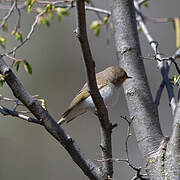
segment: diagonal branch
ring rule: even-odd
[[[140,26],[148,41],[151,47],[155,54],[155,57],[160,60],[160,61],[157,61],[157,67],[160,69],[163,80],[166,86],[167,91],[169,98],[170,103],[172,111],[173,114],[176,106],[176,103],[174,94],[172,86],[169,80],[168,74],[170,69],[165,67],[168,66],[167,62],[165,62],[161,61],[161,56],[158,51],[158,45],[156,41],[153,38],[149,32],[147,27],[145,23],[144,22],[140,9],[140,8],[137,2],[135,1],[134,0],[135,9],[136,7],[137,16],[137,20]]]
[[[98,90],[95,74],[95,63],[92,56],[88,40],[86,27],[85,6],[85,1],[83,0],[77,0],[77,29],[76,33],[78,38],[80,42],[81,48],[83,55],[84,60],[86,67],[88,84],[91,96],[96,107],[98,116],[100,121],[101,138],[102,156],[103,159],[107,159],[112,158],[112,142],[111,138],[112,126],[110,122],[109,123],[108,112],[102,98]],[[103,178],[108,179],[108,175],[111,179],[112,178],[113,172],[113,163],[110,161],[107,161],[103,162],[103,169],[102,167],[103,173]]]
[[[80,167],[86,176],[93,180],[97,180],[101,179],[101,173],[98,167],[85,156],[80,149],[76,143],[55,121],[48,112],[44,109],[43,108],[37,100],[35,100],[23,86],[21,82],[19,80],[7,65],[1,55],[0,60],[0,73],[5,76],[5,80],[11,89],[15,97],[21,101],[37,119],[42,121],[42,123],[46,129],[57,141],[61,143],[61,144],[68,152],[72,158],[75,163]]]

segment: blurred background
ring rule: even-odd
[[[31,40],[22,47],[17,53],[16,57],[21,58],[26,58],[32,66],[33,71],[32,75],[27,74],[21,65],[19,73],[16,73],[28,91],[33,95],[38,94],[40,97],[45,99],[49,113],[57,120],[66,109],[73,98],[83,85],[86,80],[85,71],[78,40],[73,34],[73,30],[76,28],[75,17],[75,9],[72,9],[69,16],[63,18],[59,24],[56,15],[51,22],[51,26],[49,27],[42,25],[36,28]],[[71,159],[69,155],[57,141],[42,127],[34,124],[28,123],[16,118],[0,116],[0,179],[5,180],[15,179],[22,180],[41,180],[39,179],[48,180],[62,179],[73,180],[75,179],[82,180],[88,179]],[[88,113],[78,118],[71,123],[63,126],[66,132],[72,136],[81,148],[92,161],[96,162],[101,156],[101,152],[99,147],[100,141],[99,124],[98,119],[92,114]],[[98,72],[109,66],[117,65],[117,61],[112,34],[110,32],[110,43],[107,45],[107,33],[105,27],[102,27],[98,38],[93,34],[92,30],[88,30],[89,39],[91,48]],[[110,120],[114,123],[118,123],[118,127],[114,129],[112,136],[113,140],[113,153],[115,158],[126,158],[125,147],[125,140],[127,132],[127,123],[120,118],[120,116],[128,116],[128,111],[122,88],[121,89],[121,96],[118,105],[109,111]],[[159,49],[162,54],[172,55],[175,51],[175,34],[172,23],[147,23],[150,31],[155,40],[159,42]],[[179,12],[180,2],[179,0],[170,1],[166,0],[152,1],[148,3],[149,7],[143,9],[144,14],[150,17],[176,17],[180,16]],[[167,137],[171,132],[172,118],[166,91],[164,91],[159,108],[159,114],[163,132]],[[154,98],[158,89],[162,78],[159,71],[156,66],[156,62],[149,60],[144,60],[147,74],[153,96]],[[127,180],[134,176],[134,171],[124,163],[114,163],[114,179],[120,179]],[[142,166],[143,162],[135,140],[134,134],[132,128],[132,136],[129,140],[129,150],[131,162],[137,166]],[[25,9],[22,14],[21,30],[23,34],[28,33],[32,23],[33,23],[35,14],[28,14]],[[142,32],[140,38],[143,57],[152,57],[153,53]],[[110,10],[112,1],[106,0],[100,0],[94,3],[98,7]],[[5,36],[8,40],[7,47],[7,51],[13,47],[17,42],[7,33],[1,31],[1,35]],[[9,88],[5,85],[0,91],[3,96],[14,97]],[[97,19],[96,15],[92,12],[87,12],[87,22],[88,27],[92,21]],[[9,30],[10,32],[16,21],[16,13],[9,19]],[[177,74],[172,65],[171,72],[172,75]],[[0,14],[2,18],[7,12],[1,10]],[[9,107],[13,108],[12,104],[4,103]],[[12,61],[6,58],[7,63]],[[175,88],[176,94],[178,90]]]

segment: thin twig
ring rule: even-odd
[[[36,16],[34,23],[33,23],[29,32],[25,39],[18,45],[8,52],[9,53],[3,54],[3,56],[7,54],[8,54],[8,55],[13,53],[18,49],[24,45],[31,37],[34,31],[36,26],[38,23],[38,21],[39,17],[43,15],[46,11],[45,8],[43,11]]]
[[[149,32],[149,31],[145,23],[144,22],[143,16],[141,12],[140,7],[136,1],[134,1],[135,9],[136,7],[137,16],[137,20],[142,30],[150,45],[155,54],[155,57],[160,60],[162,59],[158,50],[158,43],[154,40]],[[161,72],[161,74],[165,83],[168,94],[171,107],[173,115],[176,106],[176,102],[173,90],[173,88],[169,80],[168,75],[169,70],[166,67],[170,65],[166,62],[157,61],[157,65]]]
[[[1,55],[0,62],[0,73],[5,76],[5,80],[12,91],[15,97],[21,101],[24,105],[38,120],[42,121],[43,124],[47,131],[65,148],[72,158],[75,163],[80,167],[86,176],[93,180],[100,180],[101,174],[101,172],[97,166],[91,161],[85,155],[80,149],[78,145],[76,143],[57,123],[46,110],[42,107],[40,103],[32,97],[28,91],[24,88],[22,84],[19,80],[7,65]]]
[[[17,3],[17,1],[14,1],[14,2],[10,8],[7,14],[2,20],[1,25],[0,23],[0,28],[2,28],[4,24],[5,22],[6,24],[6,22],[13,12],[14,9]]]
[[[7,108],[0,105],[0,111],[4,116],[9,115],[14,116],[12,117],[17,117],[21,119],[29,122],[38,124],[43,125],[42,121],[40,121],[37,119],[30,117],[27,116],[23,114],[21,114],[15,110],[11,110]]]
[[[161,95],[163,91],[165,84],[164,80],[163,79],[158,90],[156,94],[155,103],[156,106],[158,106],[160,102]],[[180,57],[180,48],[176,50],[174,54],[169,58],[174,60],[174,61],[178,58]],[[172,61],[168,61],[168,66],[166,68],[168,72],[169,72],[171,64],[172,64]]]

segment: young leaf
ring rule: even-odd
[[[173,84],[174,85],[175,85],[179,86],[180,82],[180,76],[175,75],[170,79]]]
[[[47,110],[47,106],[45,100],[43,99],[37,99],[41,102],[41,106],[46,110]]]
[[[70,15],[69,14],[66,8],[59,8],[59,12],[60,11],[62,15],[66,16]]]
[[[99,24],[99,22],[97,21],[93,21],[90,25],[90,29],[96,29]]]
[[[174,21],[174,26],[176,34],[176,48],[180,48],[180,19],[178,18],[174,18],[173,23]]]
[[[27,13],[30,13],[32,9],[34,2],[34,0],[28,0],[27,4],[28,6]]]
[[[3,86],[5,82],[4,75],[0,74],[0,87],[4,87]]]
[[[12,30],[11,34],[13,37],[16,33],[16,30]]]
[[[22,32],[18,32],[20,31],[16,32],[16,40],[19,41],[17,40],[22,41],[23,41],[22,36]]]
[[[22,62],[24,63],[24,67],[25,71],[29,73],[30,74],[32,74],[32,67],[31,66],[26,59]]]
[[[36,11],[38,14],[42,12],[42,10],[39,6],[38,8],[37,6]]]
[[[92,29],[93,30],[95,35],[98,36],[99,36],[100,30],[100,25],[98,21],[93,21],[90,25],[90,29]]]
[[[141,4],[142,6],[143,7],[148,8],[148,2],[146,1]]]
[[[7,42],[6,38],[5,38],[1,36],[0,37],[0,44],[2,48],[6,49],[5,43]]]
[[[137,26],[137,30],[140,34],[142,31],[142,30],[139,24]]]
[[[108,17],[107,15],[106,18],[105,16],[103,22],[104,20],[104,24],[107,24],[109,18]]]
[[[2,26],[3,31],[6,31],[7,33],[8,29],[8,22],[6,20]]]
[[[16,69],[17,73],[18,72],[20,65],[21,61],[16,61],[16,63],[14,65]]]

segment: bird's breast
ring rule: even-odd
[[[113,85],[114,84],[110,84],[100,89],[100,93],[102,97],[107,108],[109,108],[116,104],[119,98],[119,88]],[[90,95],[89,97],[85,99],[84,104],[85,105],[88,107],[95,109],[93,108],[95,107],[92,99]]]

